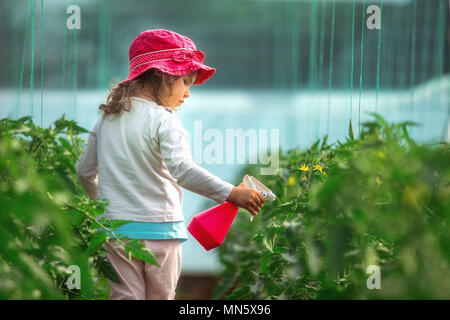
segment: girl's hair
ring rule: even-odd
[[[124,111],[130,111],[131,107],[130,97],[137,95],[139,93],[143,93],[148,96],[159,105],[163,105],[162,94],[163,82],[169,87],[169,94],[172,94],[173,83],[182,76],[178,76],[167,74],[163,72],[159,72],[160,76],[156,74],[156,68],[151,68],[132,80],[124,83],[118,83],[111,86],[111,91],[106,99],[106,103],[99,106],[99,110],[103,111],[103,115],[104,117],[115,114],[118,116]]]

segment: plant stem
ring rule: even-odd
[[[113,230],[107,227],[102,223],[98,221],[87,212],[71,205],[66,203],[67,204],[65,204],[67,208],[74,210],[81,213],[87,217],[90,221],[94,222],[103,229],[108,232],[111,236],[115,237],[118,242],[125,247],[126,246],[125,242],[120,239],[114,232]]]

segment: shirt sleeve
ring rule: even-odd
[[[93,200],[97,199],[98,185],[97,157],[97,129],[99,120],[93,130],[89,134],[88,143],[78,161],[76,165],[77,176],[80,183],[84,190],[88,195]]]
[[[227,182],[212,174],[203,168],[199,166],[193,161],[190,148],[188,142],[187,133],[178,118],[172,116],[163,120],[157,134],[159,140],[161,155],[168,168],[170,173],[177,181],[180,186],[186,189],[211,199],[221,204],[225,202],[233,189],[234,185]]]

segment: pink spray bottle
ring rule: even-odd
[[[202,246],[207,250],[212,249],[221,245],[237,213],[239,208],[235,205],[229,202],[225,202],[225,203],[206,210],[194,216],[189,224],[187,229]],[[252,176],[245,175],[243,182],[246,186],[260,192],[263,196],[263,197],[273,201],[277,198],[267,187]],[[251,216],[249,220],[253,221],[253,216]]]

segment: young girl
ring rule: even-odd
[[[174,299],[181,268],[181,244],[187,237],[182,210],[182,187],[222,204],[227,201],[247,210],[255,216],[264,204],[264,199],[260,193],[241,184],[236,187],[195,164],[192,158],[186,131],[175,114],[176,109],[190,96],[189,89],[193,84],[200,85],[212,76],[216,69],[203,65],[204,53],[197,49],[193,41],[185,36],[168,30],[158,29],[141,32],[134,40],[129,49],[130,69],[129,77],[112,88],[106,102],[98,108],[104,113],[90,133],[87,145],[77,164],[77,173],[80,183],[91,199],[107,199],[109,203],[101,217],[132,221],[115,230],[130,239],[140,239],[157,258],[160,268],[135,259],[128,260],[123,247],[111,241],[106,244],[107,257],[121,280],[121,284],[109,281],[111,288],[110,299]]]

